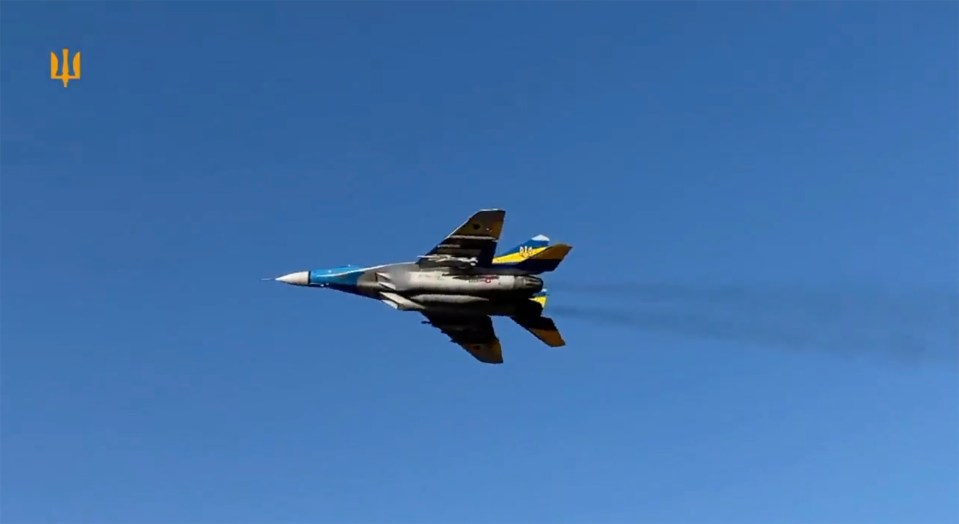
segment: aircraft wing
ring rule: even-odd
[[[448,316],[423,313],[427,320],[425,322],[439,329],[455,343],[462,347],[480,362],[491,364],[498,364],[503,363],[502,350],[500,342],[497,337],[490,316]]]
[[[485,209],[477,212],[447,236],[427,253],[419,258],[417,263],[421,266],[428,267],[444,266],[449,267],[491,267],[493,259],[504,223],[505,215],[505,210],[497,209]]]

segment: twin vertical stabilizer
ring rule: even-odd
[[[537,235],[494,258],[492,263],[496,266],[512,268],[533,274],[548,272],[555,270],[572,249],[571,245],[562,243],[550,245],[550,239],[544,235]]]

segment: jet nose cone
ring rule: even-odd
[[[276,278],[275,280],[281,282],[293,285],[309,285],[309,271],[301,271],[284,275]]]

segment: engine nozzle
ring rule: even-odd
[[[533,293],[541,291],[544,287],[544,283],[542,279],[536,276],[522,275],[517,277],[517,287],[525,291],[529,291]]]

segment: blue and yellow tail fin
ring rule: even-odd
[[[509,267],[533,274],[548,272],[555,270],[565,258],[572,248],[569,244],[558,243],[544,248],[540,251],[528,257],[524,260],[510,264]]]
[[[504,265],[510,265],[522,261],[531,256],[540,252],[544,249],[549,246],[550,240],[547,236],[540,234],[520,244],[497,256],[493,260],[493,264]]]
[[[530,299],[540,305],[542,309],[545,309],[547,302],[549,294],[548,290],[544,288],[544,289],[539,292],[535,293]]]

